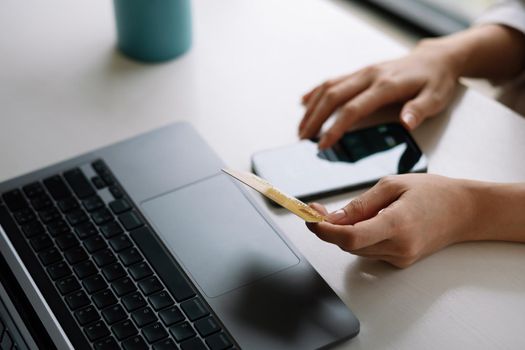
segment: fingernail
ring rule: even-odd
[[[340,209],[336,211],[331,213],[326,216],[326,220],[332,223],[336,223],[341,220],[346,216],[346,212],[342,209]]]
[[[416,120],[415,116],[411,113],[404,113],[401,117],[402,121],[410,128],[408,129],[413,129],[416,125]]]
[[[318,148],[320,149],[324,149],[329,147],[327,147],[328,145],[328,141],[326,136],[322,136],[319,141],[318,144]]]

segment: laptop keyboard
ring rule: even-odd
[[[128,350],[144,349],[165,350],[172,349],[195,350],[205,349],[220,350],[232,348],[233,342],[204,300],[196,291],[179,267],[158,240],[154,239],[150,228],[128,198],[104,162],[99,159],[86,167],[72,169],[2,194],[4,205],[0,202],[0,217],[11,216],[59,294],[94,349],[111,349],[122,348]]]

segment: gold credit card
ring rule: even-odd
[[[324,221],[324,217],[315,210],[303,202],[284,193],[263,179],[251,173],[226,169],[222,169],[222,171],[259,192],[268,198],[272,200],[290,211],[300,217],[307,222],[320,222]]]

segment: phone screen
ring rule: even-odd
[[[317,140],[304,140],[288,146],[260,152],[253,155],[252,160],[253,171],[285,192],[300,199],[308,199],[346,190],[367,186],[374,183],[382,177],[386,175],[426,171],[427,163],[426,158],[410,135],[399,123],[389,123],[375,126],[346,133],[333,148],[320,151],[317,146]]]

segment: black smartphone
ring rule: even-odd
[[[310,200],[322,196],[372,185],[382,177],[387,175],[414,172],[427,172],[427,159],[406,129],[400,123],[388,123],[348,132],[331,148],[324,150],[319,150],[317,146],[318,139],[303,140],[291,145],[259,152],[252,156],[252,168],[254,172],[288,194],[303,200]]]

